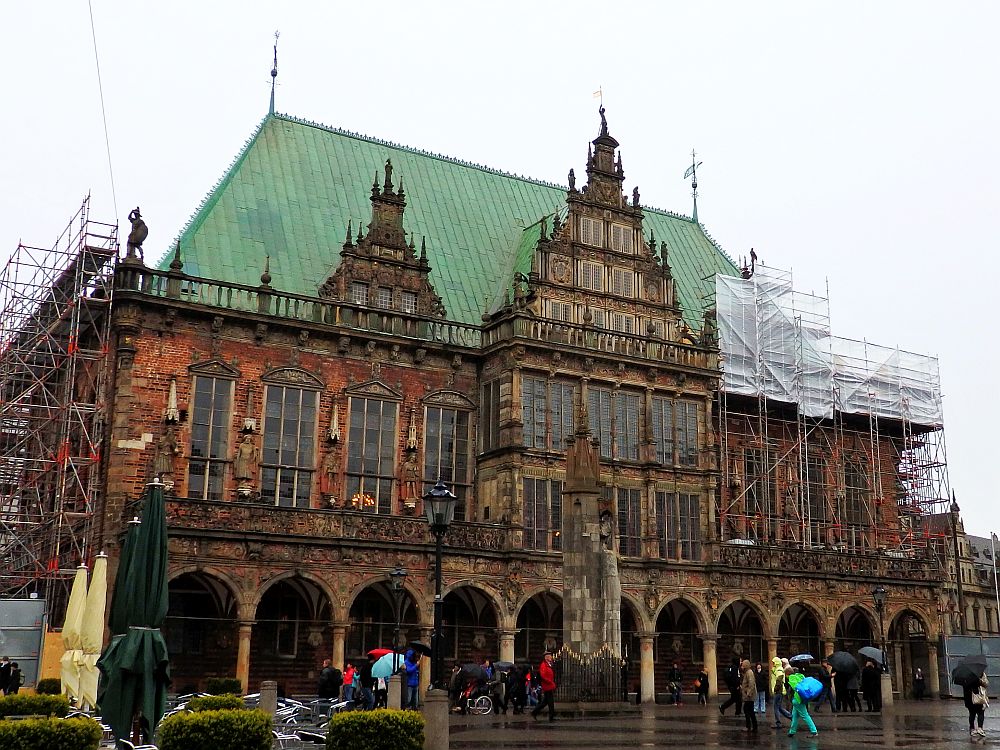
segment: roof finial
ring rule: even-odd
[[[269,112],[270,114],[274,114],[275,110],[275,95],[276,79],[278,74],[277,63],[277,44],[280,34],[280,32],[276,30],[274,33],[275,44],[274,42],[274,56],[272,69],[270,73],[272,79]]]
[[[385,165],[385,192],[389,193],[393,192],[392,174],[393,168],[390,159],[387,159]]]
[[[696,170],[704,162],[696,162],[696,152],[692,149],[692,165],[686,171],[684,175],[684,180],[691,176],[692,182],[693,212],[692,217],[695,223],[699,223],[697,205],[697,189],[698,185],[697,181]]]
[[[262,284],[266,286],[269,285],[272,278],[269,271],[269,255],[265,255],[265,265],[264,270],[260,278]]]
[[[346,233],[346,237],[344,247],[352,247],[352,222],[350,219],[349,222]]]
[[[183,263],[181,260],[181,251],[180,240],[178,239],[176,243],[174,257],[169,265],[170,271],[179,272],[183,267]]]
[[[405,195],[402,175],[400,178],[399,190],[398,188],[397,195],[400,200],[405,199]]]
[[[380,186],[379,188],[377,169],[374,176],[372,188],[372,197],[374,198],[380,196]]]
[[[420,260],[425,263],[427,259],[426,250],[426,240],[424,236],[422,236],[421,245],[420,256]]]

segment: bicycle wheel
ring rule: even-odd
[[[482,715],[489,714],[493,708],[493,703],[490,697],[483,694],[472,701],[470,707],[470,712],[476,715]]]

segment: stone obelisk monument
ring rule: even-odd
[[[621,591],[614,537],[614,520],[609,509],[600,509],[600,459],[599,446],[591,436],[584,392],[577,415],[577,424],[574,436],[567,438],[567,472],[562,501],[563,619],[563,643],[579,655],[592,654],[605,647],[617,658],[621,653],[621,630],[620,625]]]

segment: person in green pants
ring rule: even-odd
[[[818,732],[813,720],[808,711],[808,702],[802,699],[795,688],[806,677],[797,667],[789,666],[786,670],[787,682],[792,694],[792,716],[788,735],[792,736],[796,734],[798,723],[800,718],[809,729],[811,736],[816,736]]]

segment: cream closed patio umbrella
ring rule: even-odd
[[[82,659],[81,642],[81,631],[87,595],[87,567],[81,564],[77,569],[71,591],[62,632],[63,645],[65,651],[61,659],[61,668],[60,675],[63,693],[73,700],[80,700],[80,663]]]
[[[82,653],[79,679],[80,705],[92,708],[97,705],[99,674],[96,664],[102,649],[105,624],[105,614],[107,594],[107,557],[103,552],[96,557],[87,596],[80,632],[81,648]]]

